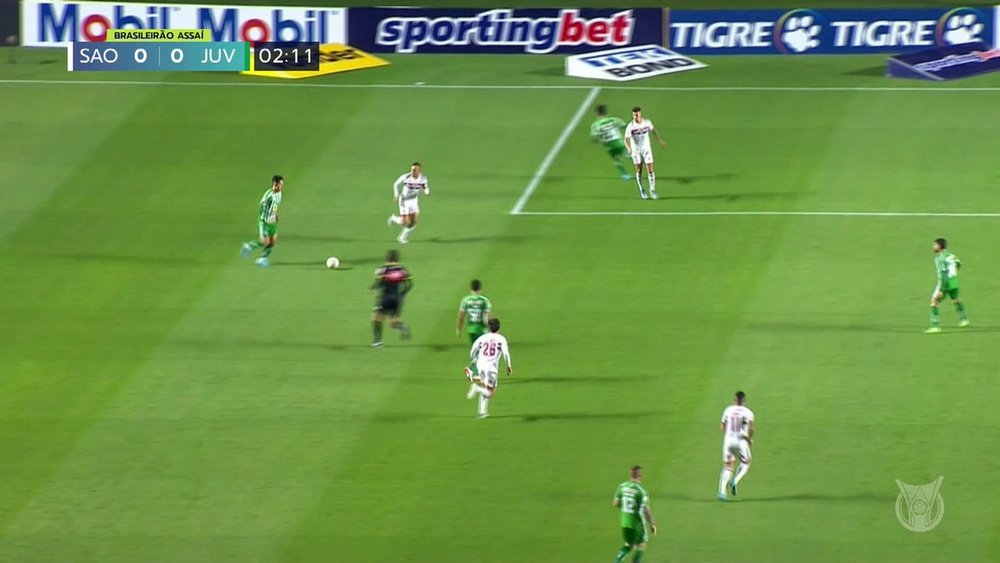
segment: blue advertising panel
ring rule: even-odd
[[[899,9],[856,9],[728,10],[669,10],[668,48],[686,54],[860,54],[909,52],[935,47],[942,47],[978,41],[994,44],[994,10],[989,7],[961,7],[957,8]]]
[[[573,9],[434,9],[412,8],[350,8],[348,12],[348,43],[362,50],[374,53],[440,53],[559,54],[587,52],[607,48],[649,44],[662,45],[665,37],[664,10],[657,8]]]
[[[940,81],[960,79],[992,72],[1000,72],[1000,49],[988,47],[985,43],[977,42],[925,50],[896,56],[888,59],[887,74],[894,77],[922,79]]]

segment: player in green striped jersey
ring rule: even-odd
[[[627,170],[627,150],[624,142],[623,133],[627,123],[616,117],[608,117],[606,105],[598,105],[596,109],[598,119],[591,125],[590,134],[595,141],[601,143],[613,161],[622,179],[627,180],[632,179]]]
[[[947,295],[952,301],[960,318],[959,327],[966,327],[970,325],[966,312],[964,304],[960,299],[959,293],[958,274],[961,264],[959,259],[951,251],[947,250],[947,241],[943,238],[934,240],[933,249],[936,254],[934,261],[937,274],[937,284],[932,294],[931,305],[931,327],[924,332],[931,333],[941,333],[939,304]]]
[[[642,468],[637,465],[630,469],[630,480],[622,483],[617,488],[613,501],[613,506],[620,509],[621,528],[625,545],[617,553],[615,563],[621,563],[631,551],[635,550],[633,561],[638,563],[642,560],[648,540],[649,531],[656,535],[657,528],[649,504],[649,495],[641,484],[642,474]]]
[[[492,309],[491,300],[481,293],[482,284],[480,280],[475,279],[470,282],[471,293],[461,299],[458,313],[456,334],[460,338],[462,334],[464,324],[471,344],[475,343],[478,338],[487,332],[487,322],[489,321]],[[471,380],[475,373],[475,361],[471,361],[465,370],[466,377]]]
[[[255,262],[260,266],[265,267],[269,265],[269,257],[277,239],[278,208],[282,200],[283,178],[280,174],[272,177],[272,186],[263,196],[260,201],[258,222],[259,240],[255,241],[248,241],[243,244],[241,251],[242,257],[248,257],[250,252],[259,248],[263,248],[261,255]]]
[[[470,285],[471,293],[461,299],[457,320],[456,334],[461,337],[464,324],[471,344],[487,332],[486,325],[491,315],[491,301],[481,292],[482,284],[480,280],[476,279],[471,281]]]

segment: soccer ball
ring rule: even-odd
[[[340,260],[335,257],[329,257],[326,261],[326,266],[331,269],[339,268],[340,264]]]

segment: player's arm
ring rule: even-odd
[[[624,136],[624,143],[628,152],[632,154],[631,131],[631,123],[626,126]]]
[[[727,423],[728,423],[727,416],[724,414],[721,420],[720,427],[720,431],[725,434]]]
[[[512,375],[511,355],[510,357],[509,347],[505,339],[503,346],[502,351],[504,359],[506,366],[506,370],[508,375]]]
[[[400,176],[394,184],[393,183],[394,202],[399,202],[400,194],[402,186],[405,181],[406,174]]]
[[[380,268],[375,271],[375,278],[372,284],[369,289],[373,291],[377,290],[381,286],[383,270],[384,269]]]
[[[616,490],[615,494],[613,498],[613,507],[618,509],[621,505],[621,487],[619,486]]]
[[[598,125],[599,121],[595,121],[592,125],[590,129],[590,134],[592,141],[596,143],[600,141],[600,129]]]
[[[643,512],[646,519],[649,524],[651,530],[654,535],[657,533],[657,526],[651,510],[648,504],[643,506]]]
[[[424,185],[423,189],[423,193],[425,196],[429,196],[430,192],[429,186],[429,182],[426,182]]]
[[[657,128],[656,129],[655,126],[651,128],[651,131],[657,140],[660,145],[665,147],[666,145],[665,141],[663,139],[660,135]]]
[[[752,446],[755,429],[755,424],[753,419],[748,420],[747,435],[747,440],[748,444]]]
[[[465,306],[465,299],[463,299],[460,304],[460,307],[458,312],[456,333],[460,338],[466,315]]]
[[[401,284],[400,295],[405,295],[412,289],[413,283],[412,279],[408,276]]]
[[[953,279],[957,277],[959,265],[958,260],[953,256],[949,256],[947,259],[947,271],[949,279]]]

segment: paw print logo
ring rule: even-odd
[[[953,15],[947,18],[946,29],[943,35],[945,44],[953,45],[982,41],[981,34],[984,30],[984,25],[976,20],[978,20],[975,13],[966,13]]]
[[[781,40],[788,49],[795,53],[802,53],[820,46],[819,36],[821,32],[821,27],[810,14],[788,18],[784,23]]]

